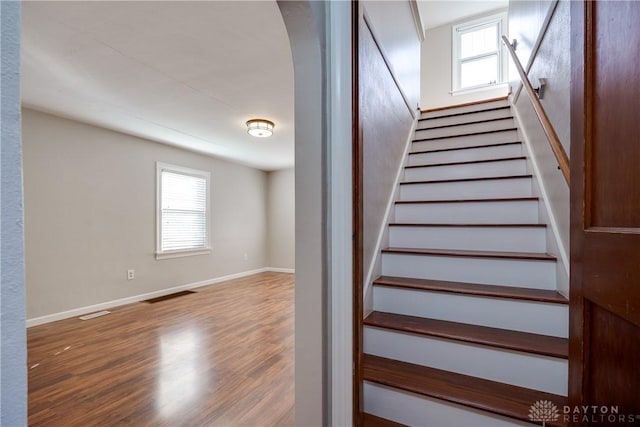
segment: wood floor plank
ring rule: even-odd
[[[528,417],[530,406],[539,400],[547,400],[552,402],[560,409],[568,403],[566,397],[465,375],[366,354],[363,355],[363,374],[364,380],[439,399],[525,421],[530,421]],[[567,425],[563,421],[554,422],[547,422],[546,426],[562,426]]]
[[[497,285],[491,285],[446,281],[440,280],[409,278],[390,276],[380,276],[374,281],[374,285],[439,292],[502,298],[546,302],[567,305],[568,299],[556,291],[540,289],[525,288]]]
[[[407,154],[412,155],[420,154],[441,152],[448,151],[453,151],[462,150],[483,148],[504,146],[520,144],[522,143],[519,141],[511,141],[513,142],[499,143],[486,144],[479,146],[470,146],[456,147],[439,149],[425,150],[413,151]]]
[[[434,137],[415,139],[411,142],[420,142],[436,140],[471,136],[489,134],[505,132],[511,131],[515,131],[518,129],[514,127],[507,128],[481,131],[469,132],[458,134],[454,134]]]
[[[493,251],[464,250],[444,249],[412,248],[402,248],[391,247],[382,249],[382,253],[441,256],[460,257],[491,258],[498,259],[521,259],[528,260],[551,261],[556,261],[555,257],[546,253],[528,252],[515,252]]]
[[[533,177],[531,174],[527,174],[523,175],[501,176],[484,177],[474,178],[465,178],[443,179],[431,180],[409,181],[400,182],[400,185],[411,185],[434,184],[440,183],[463,182],[486,181],[506,180],[519,179],[529,179]]]
[[[568,340],[564,338],[476,325],[391,313],[373,311],[364,321],[365,325],[380,328],[471,343],[541,355],[559,358],[568,359]]]
[[[294,330],[293,275],[269,272],[199,288],[195,294],[152,304],[142,302],[111,309],[111,314],[86,321],[68,319],[28,329],[29,405],[29,425],[50,427],[127,425],[144,426],[194,426],[239,425],[284,426],[294,424]]]

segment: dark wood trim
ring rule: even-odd
[[[553,152],[560,169],[565,180],[568,186],[570,183],[570,178],[569,159],[555,130],[539,98],[535,92],[529,80],[527,75],[522,66],[513,47],[504,34],[502,40],[511,56],[514,64],[520,75],[522,83],[528,94],[537,117],[542,126],[543,130]]]
[[[540,199],[537,197],[518,197],[514,198],[503,198],[481,199],[459,199],[437,200],[408,201],[395,201],[395,204],[415,204],[456,203],[483,202],[510,202],[533,201],[537,201]]]
[[[433,256],[456,257],[481,258],[504,259],[513,259],[543,261],[557,261],[556,257],[546,253],[524,252],[485,251],[467,250],[437,249],[409,248],[404,248],[391,247],[382,249],[382,253],[416,255]]]
[[[451,402],[528,422],[529,410],[533,402],[540,400],[547,400],[552,402],[559,408],[563,408],[567,403],[566,397],[507,384],[414,364],[384,358],[367,354],[364,358],[364,380],[426,396]],[[546,422],[548,427],[564,426],[563,422]]]
[[[516,175],[500,177],[493,177],[471,178],[450,179],[438,180],[416,181],[409,181],[401,182],[400,185],[428,184],[441,183],[461,182],[484,181],[502,180],[509,179],[527,179],[532,178],[532,175]]]
[[[442,139],[449,139],[453,138],[480,135],[497,133],[504,132],[513,131],[517,131],[517,127],[513,127],[509,128],[484,131],[464,133],[462,134],[449,135],[437,137],[425,138],[415,139],[411,142],[421,142],[437,140]]]
[[[520,156],[516,157],[512,157],[494,159],[480,160],[467,161],[457,162],[439,163],[424,165],[415,165],[405,166],[405,169],[422,168],[446,166],[462,165],[484,163],[490,163],[508,161],[522,160],[526,160],[526,156]]]
[[[592,123],[591,110],[585,106],[592,102],[592,94],[586,87],[587,82],[592,83],[593,69],[593,49],[594,43],[591,32],[586,30],[587,24],[592,18],[594,4],[588,2],[570,2],[571,34],[571,71],[570,100],[571,148],[570,223],[570,265],[571,269],[570,282],[569,335],[569,379],[568,392],[570,405],[579,407],[585,404],[583,376],[585,367],[583,361],[586,355],[584,337],[586,337],[585,325],[587,321],[582,282],[583,268],[581,260],[584,243],[583,233],[586,227],[585,220],[589,214],[585,209],[590,192],[585,189],[584,181],[585,167],[585,123]]]
[[[484,109],[465,112],[462,112],[432,117],[422,118],[418,119],[418,122],[430,120],[434,120],[438,119],[471,114],[494,111],[512,108],[508,105],[507,106],[491,108]]]
[[[352,163],[353,229],[353,329],[353,403],[352,407],[353,415],[353,425],[358,427],[363,425],[363,372],[362,365],[363,343],[363,284],[364,278],[363,263],[363,148],[360,115],[359,58],[359,34],[360,26],[359,22],[362,11],[362,6],[358,0],[354,0],[351,7],[352,21],[352,154]]]
[[[373,282],[374,286],[383,286],[428,291],[469,295],[521,300],[562,304],[568,304],[568,300],[556,291],[539,289],[496,285],[492,285],[446,281],[440,280],[409,278],[386,276],[381,276]]]
[[[547,356],[564,359],[568,359],[568,340],[564,338],[477,325],[420,317],[374,311],[365,319],[364,324],[368,326],[427,336],[435,337],[522,352]]]
[[[442,149],[430,150],[414,151],[407,154],[411,155],[431,153],[460,150],[473,149],[479,149],[510,145],[521,144],[521,141],[513,141],[511,142],[499,143],[491,144],[476,146],[458,147]]]
[[[390,223],[389,226],[392,227],[450,227],[493,228],[545,228],[548,226],[545,224],[474,224],[470,223],[464,224],[450,224],[428,223]]]
[[[505,117],[475,121],[460,123],[445,125],[437,126],[426,128],[420,128],[416,129],[416,132],[420,131],[424,131],[438,129],[454,127],[461,126],[492,122],[503,120],[513,119],[513,115]]]
[[[421,113],[428,113],[446,110],[471,106],[500,101],[505,101],[509,98],[506,96],[504,97],[500,97],[483,100],[453,105],[439,107],[428,109],[420,110]]]
[[[409,427],[407,426],[384,418],[378,417],[368,413],[363,413],[363,426],[366,427]]]

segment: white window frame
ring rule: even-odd
[[[452,95],[462,94],[501,87],[507,84],[506,80],[508,67],[505,48],[501,40],[501,36],[507,32],[507,15],[505,11],[500,13],[469,21],[466,21],[452,26]],[[488,83],[470,87],[461,88],[461,67],[462,63],[468,61],[481,58],[483,56],[491,56],[494,52],[466,59],[463,61],[460,59],[461,49],[461,37],[464,33],[489,27],[495,25],[498,27],[497,41],[498,71],[498,80],[494,83]]]
[[[207,254],[211,252],[211,218],[210,195],[210,173],[208,172],[189,168],[156,161],[156,260],[172,258]],[[206,246],[203,248],[185,249],[166,251],[161,250],[162,234],[162,172],[164,171],[206,179],[206,199],[205,203],[206,215]]]

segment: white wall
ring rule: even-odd
[[[268,229],[267,266],[276,268],[295,269],[295,177],[293,168],[283,170],[268,172],[267,177],[267,184],[268,188],[267,205]]]
[[[506,9],[500,9],[466,18],[458,22],[446,24],[426,31],[425,38],[421,46],[421,86],[420,109],[429,109],[481,100],[491,98],[506,96],[508,91],[506,87],[485,90],[472,93],[454,95],[450,93],[452,89],[452,27],[458,23],[477,19],[506,11]]]
[[[266,173],[261,171],[127,135],[31,110],[23,109],[23,144],[24,160],[27,317],[32,318],[260,268],[266,266],[267,229],[266,210]],[[211,172],[211,208],[212,252],[206,255],[159,260],[155,260],[155,161],[160,161]],[[135,269],[136,278],[130,282],[126,278],[126,269]]]
[[[26,341],[24,299],[23,214],[22,172],[20,118],[20,2],[4,2],[0,3],[1,39],[0,47],[1,67],[1,110],[0,163],[1,184],[0,217],[0,270],[1,274],[0,295],[0,426],[23,426],[27,424],[27,400]]]
[[[325,157],[327,124],[324,91],[327,80],[326,65],[322,55],[326,52],[325,36],[327,3],[314,1],[296,1],[278,0],[278,5],[283,16],[291,44],[295,78],[295,218],[295,250],[296,272],[295,295],[295,424],[302,426],[330,425],[327,401],[331,391],[328,376],[327,339],[326,268],[324,245],[326,241],[325,226],[325,171],[323,161]]]
[[[370,21],[372,31],[379,42],[382,50],[398,83],[412,110],[418,109],[420,94],[420,41],[409,1],[394,1],[364,0],[363,3],[366,16]]]

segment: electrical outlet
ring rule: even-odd
[[[244,256],[244,260],[247,261],[248,259],[248,255],[245,251]]]
[[[135,270],[131,269],[130,269],[128,270],[127,271],[127,280],[133,280],[135,277]]]

